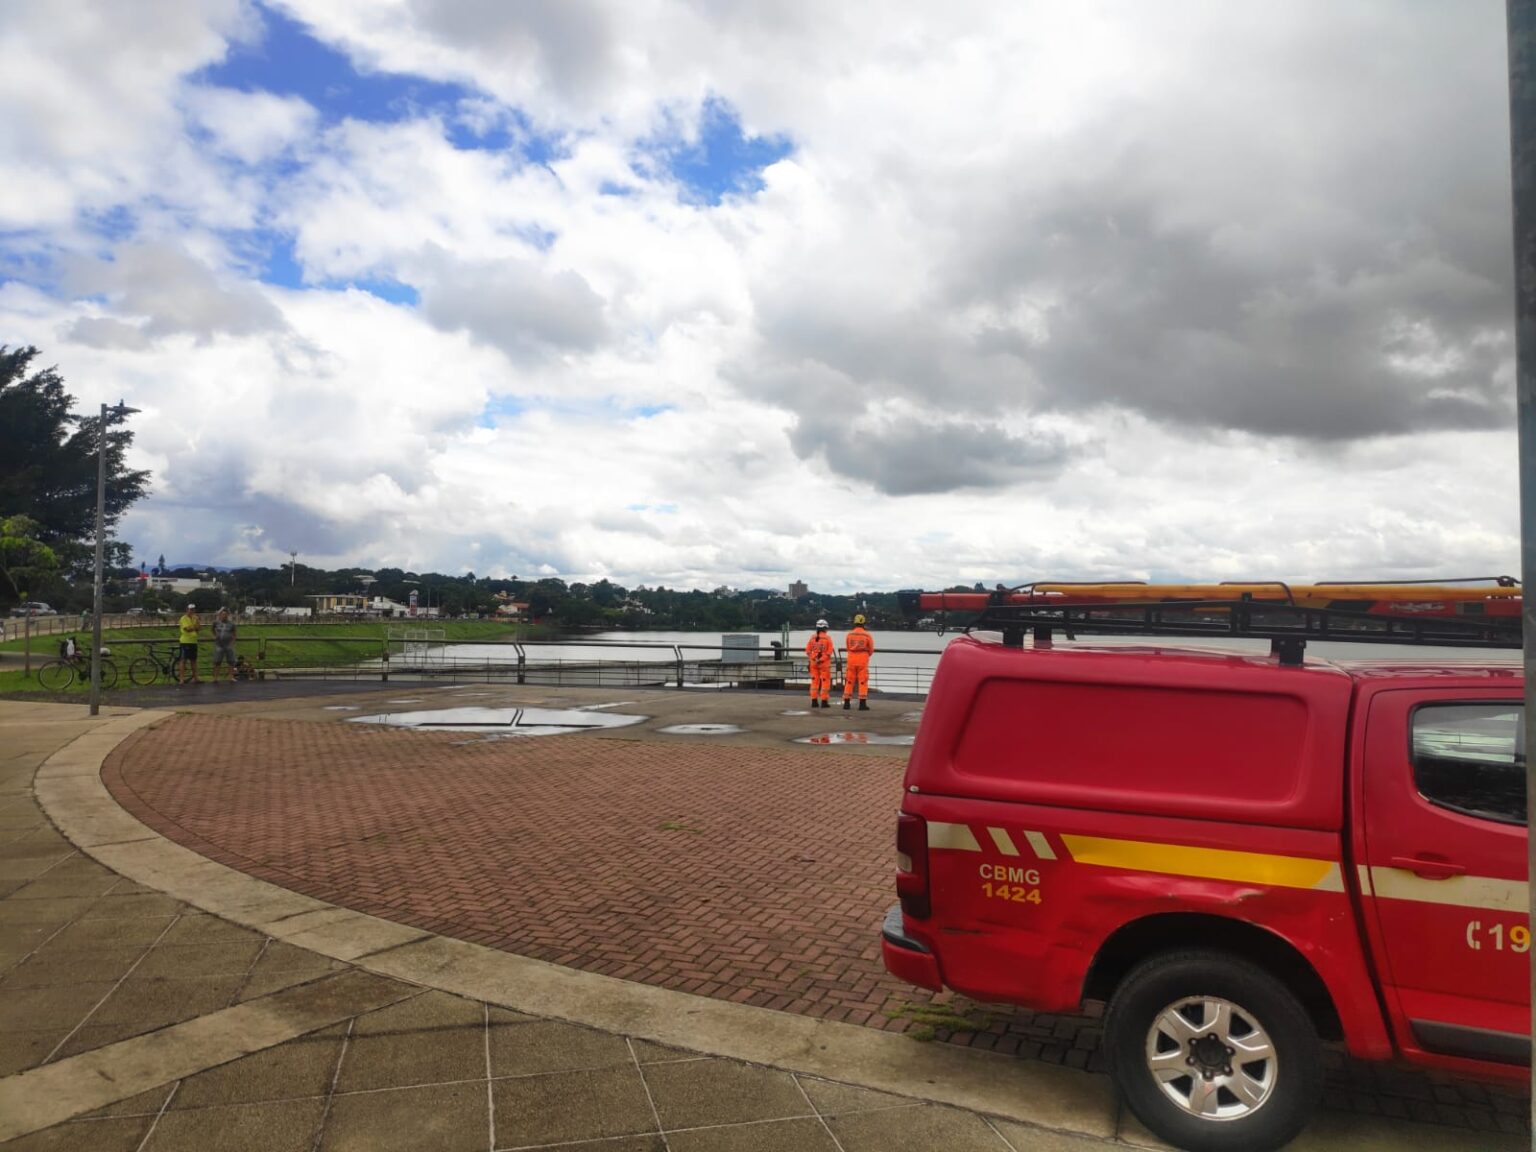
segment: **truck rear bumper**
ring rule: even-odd
[[[936,991],[944,989],[937,960],[926,945],[906,935],[902,912],[899,904],[889,909],[882,926],[882,956],[885,967],[891,974],[909,983]]]

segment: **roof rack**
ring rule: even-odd
[[[1001,630],[1005,644],[1021,647],[1026,631],[1033,634],[1037,647],[1049,643],[1057,630],[1072,639],[1077,633],[1268,639],[1281,664],[1300,664],[1307,640],[1445,647],[1517,649],[1522,646],[1520,583],[1509,576],[1428,581],[1326,582],[1299,586],[1277,581],[1209,584],[1157,585],[1129,581],[1109,583],[1037,582],[986,592],[938,593],[898,592],[904,613],[959,611],[969,616],[963,630]]]

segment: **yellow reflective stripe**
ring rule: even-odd
[[[988,831],[994,844],[1004,856],[1018,856],[1020,853],[1005,829],[998,827],[989,827]]]
[[[1525,914],[1529,911],[1527,883],[1520,881],[1478,876],[1454,876],[1443,879],[1429,879],[1400,868],[1373,866],[1369,871],[1376,898],[1392,899]]]
[[[1331,861],[1282,855],[1194,847],[1172,844],[1062,835],[1063,842],[1075,862],[1137,871],[1297,888],[1343,891],[1342,881],[1337,863]]]
[[[927,826],[927,839],[930,848],[942,848],[969,851],[981,851],[980,846],[968,825],[930,821]]]

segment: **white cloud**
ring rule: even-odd
[[[251,166],[270,160],[305,141],[316,125],[317,114],[314,108],[301,98],[276,96],[266,92],[251,92],[205,87],[188,92],[185,103],[192,120],[210,134],[215,150]]]
[[[0,222],[31,229],[20,284],[0,284],[0,330],[41,347],[85,397],[126,391],[155,489],[124,526],[147,549],[223,562],[271,561],[295,546],[318,563],[432,566],[703,586],[780,584],[799,575],[827,588],[1058,576],[1328,577],[1510,570],[1516,559],[1501,8],[1490,0],[1402,17],[1390,4],[1321,4],[889,4],[494,3],[489,0],[283,0],[287,10],[371,76],[396,72],[465,86],[447,105],[395,107],[390,123],[360,120],[356,105],[221,88],[196,73],[258,27],[251,9],[164,2],[147,19],[108,8],[70,20],[26,17],[0,35],[0,114],[0,170]],[[667,150],[697,137],[706,100],[724,101],[749,130],[793,143],[752,194],[696,195],[669,172]],[[281,288],[253,279],[272,240],[296,261]],[[390,304],[345,282],[414,291],[418,304]],[[464,129],[513,141],[507,149],[462,147]]]

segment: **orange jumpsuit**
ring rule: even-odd
[[[824,632],[815,632],[804,648],[808,659],[811,680],[810,697],[813,704],[819,700],[823,703],[827,702],[830,693],[832,666],[835,650],[835,645],[830,635]]]
[[[844,676],[843,697],[845,703],[851,699],[856,686],[860,701],[867,699],[868,691],[868,669],[874,646],[872,636],[861,626],[856,626],[847,635],[844,642],[847,658]]]

